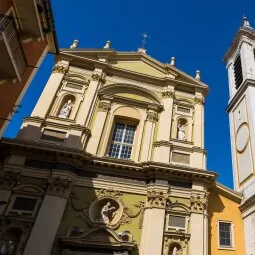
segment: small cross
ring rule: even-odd
[[[142,47],[144,50],[145,46],[146,42],[147,44],[147,39],[150,38],[146,32],[142,34],[143,39],[142,42]]]

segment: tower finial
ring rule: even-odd
[[[78,40],[74,40],[71,46],[70,45],[70,49],[74,49],[77,48],[77,47],[79,43],[79,41]]]
[[[200,70],[197,70],[196,73],[195,79],[200,80],[201,78]]]
[[[170,63],[170,65],[175,66],[175,57],[172,57]]]
[[[108,40],[105,45],[104,48],[105,49],[109,49],[111,45],[111,41]]]
[[[250,27],[250,23],[247,17],[244,15],[242,20],[243,22],[243,27]]]

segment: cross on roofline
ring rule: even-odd
[[[145,46],[146,42],[147,44],[147,39],[151,37],[149,36],[146,32],[142,34],[143,39],[141,43],[142,43],[142,47],[144,50]]]

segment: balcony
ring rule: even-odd
[[[21,29],[22,37],[24,39],[31,39],[40,41],[40,40],[44,38],[44,33],[45,27],[43,27],[47,24],[46,15],[46,5],[44,0],[13,0],[15,8],[16,13],[18,18]]]
[[[22,76],[26,68],[26,60],[20,40],[14,19],[13,17],[2,15],[0,13],[0,84],[6,82],[12,82],[21,81]]]

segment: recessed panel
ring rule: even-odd
[[[236,159],[236,163],[238,178],[238,183],[241,184],[251,176],[254,174],[252,155],[251,145],[250,141],[250,137],[249,122],[247,112],[245,97],[244,97],[233,111],[234,128],[235,150]]]

